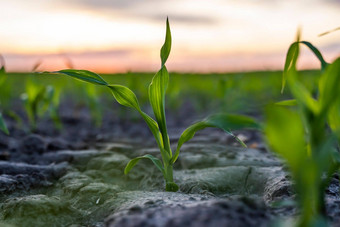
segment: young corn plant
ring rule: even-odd
[[[222,114],[211,116],[203,120],[192,125],[183,132],[179,139],[175,152],[173,153],[171,149],[167,128],[165,112],[165,95],[169,81],[169,75],[165,64],[170,53],[171,45],[171,33],[168,18],[166,24],[166,34],[165,41],[160,51],[161,63],[161,68],[154,76],[148,88],[149,100],[153,110],[156,120],[151,117],[142,111],[136,96],[130,89],[124,86],[115,84],[109,84],[100,76],[92,72],[84,70],[75,70],[71,69],[56,71],[51,73],[63,74],[83,81],[98,85],[106,86],[112,93],[117,102],[122,105],[136,110],[144,120],[155,138],[161,154],[162,160],[148,154],[135,158],[129,161],[125,168],[124,173],[128,174],[133,167],[142,159],[149,159],[162,173],[165,180],[165,187],[166,191],[176,191],[180,188],[174,183],[173,172],[173,165],[177,159],[182,145],[193,137],[196,131],[201,130],[207,127],[217,127],[232,135],[231,130],[235,130],[243,128],[258,128],[257,123],[251,118],[245,116],[241,116]]]
[[[58,113],[59,97],[60,91],[49,85],[50,86],[39,84],[37,80],[31,74],[26,82],[26,92],[21,95],[21,98],[24,103],[26,112],[28,117],[31,130],[35,130],[37,126],[37,119],[47,113],[49,114],[55,125],[59,130],[62,126]]]
[[[301,211],[301,213],[296,223],[297,226],[327,226],[325,202],[325,190],[329,183],[332,176],[339,168],[340,158],[338,146],[340,139],[340,57],[330,64],[327,63],[318,49],[310,43],[305,41],[300,41],[298,36],[297,41],[291,44],[287,53],[283,76],[282,87],[283,92],[286,82],[294,99],[280,102],[266,110],[267,121],[265,127],[265,132],[267,140],[273,151],[277,153],[285,160],[289,167],[297,196],[297,203]],[[317,92],[310,91],[299,81],[296,66],[299,54],[299,48],[300,44],[306,45],[315,55],[319,60],[321,64],[321,69]]]
[[[96,89],[96,87],[89,85],[91,84],[86,84],[86,86],[83,86],[84,90],[82,91],[86,94],[83,95],[86,95],[86,101],[90,111],[91,117],[93,119],[93,123],[94,123],[96,127],[100,127],[102,124],[102,115],[103,115],[101,103],[99,97],[98,92]]]
[[[1,111],[0,113],[0,130],[7,134],[8,136],[9,132],[8,129],[4,120]],[[4,84],[6,78],[6,74],[4,65],[2,65],[2,67],[0,69],[0,86],[1,88]],[[1,55],[0,58],[2,62],[3,60],[2,56]],[[2,64],[4,64],[3,61]]]

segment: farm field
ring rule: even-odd
[[[161,174],[148,160],[142,161],[127,175],[122,172],[129,159],[148,153],[160,158],[156,143],[142,118],[136,113],[114,101],[105,87],[89,85],[62,75],[30,74],[9,74],[6,78],[6,84],[1,91],[2,110],[10,135],[0,134],[1,148],[0,158],[1,186],[1,224],[11,226],[68,226],[72,225],[91,226],[164,226],[168,225],[183,226],[190,220],[194,219],[193,225],[233,224],[237,226],[252,225],[266,226],[279,220],[293,217],[298,214],[295,205],[290,204],[282,206],[274,205],[283,199],[292,201],[294,194],[291,179],[281,159],[270,152],[264,140],[262,132],[254,130],[236,130],[232,132],[248,146],[244,148],[230,135],[218,129],[207,129],[197,132],[194,138],[183,146],[182,152],[174,166],[174,178],[179,186],[179,192],[165,192]],[[278,71],[220,74],[190,74],[170,73],[170,80],[165,102],[169,136],[172,143],[179,140],[181,132],[191,124],[209,115],[224,112],[252,116],[258,121],[263,121],[265,107],[272,103],[291,98],[288,90],[281,95],[282,72]],[[36,80],[37,87],[51,86],[60,94],[57,109],[60,121],[57,125],[48,111],[37,117],[36,125],[32,129],[22,97],[27,91],[27,85],[32,78]],[[128,74],[101,75],[107,81],[127,86],[136,93],[142,109],[151,114],[147,91],[153,73],[128,73]],[[326,192],[327,210],[332,223],[336,223],[339,216],[337,207],[339,183],[335,176]],[[315,87],[320,71],[302,71],[300,79],[310,90]],[[41,101],[39,108],[47,104]]]
[[[30,1],[15,0],[0,3],[6,11],[0,18],[3,23],[0,41],[0,227],[86,226],[91,227],[212,227],[223,226],[340,227],[340,64],[338,32],[339,2],[327,0],[274,2],[266,1],[191,1],[146,1],[86,0]]]

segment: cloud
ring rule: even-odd
[[[201,24],[199,25],[206,24],[216,24],[217,22],[217,20],[213,18],[209,17],[202,16],[190,15],[174,14],[170,13],[168,16],[170,20],[174,22],[178,22],[186,24]],[[164,22],[165,19],[164,14],[157,14],[153,15],[149,15],[149,19],[153,19],[152,20]]]
[[[187,9],[183,9],[180,13],[176,7],[172,7],[175,1],[165,0],[160,1],[158,0],[70,0],[66,3],[70,3],[77,7],[89,9],[93,11],[99,11],[104,14],[111,16],[118,14],[125,17],[130,18],[151,20],[157,22],[164,22],[167,15],[172,21],[181,23],[186,24],[194,25],[195,24],[200,25],[217,23],[217,19],[212,16],[206,15],[195,15],[191,13]],[[180,3],[179,1],[176,3]]]
[[[109,8],[114,9],[127,9],[129,8],[138,6],[142,4],[155,3],[159,2],[156,0],[143,0],[145,1],[139,0],[70,0],[69,2],[93,8],[99,8],[105,9]]]

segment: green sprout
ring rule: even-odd
[[[298,34],[297,41],[291,44],[287,53],[282,82],[282,91],[285,89],[286,81],[294,99],[280,102],[275,105],[268,108],[266,114],[267,120],[265,128],[265,132],[267,140],[273,151],[277,153],[285,160],[289,167],[292,178],[294,182],[294,187],[297,194],[297,203],[302,213],[296,223],[297,226],[323,226],[327,225],[325,201],[325,190],[328,185],[333,174],[339,169],[340,157],[337,145],[340,141],[340,95],[339,91],[340,85],[340,57],[330,64],[327,63],[318,49],[310,43],[305,41],[300,41]],[[309,91],[298,79],[299,74],[296,68],[299,52],[300,43],[306,45],[315,55],[319,60],[321,64],[321,71],[317,91]]]
[[[128,88],[124,86],[115,84],[109,84],[101,77],[95,73],[85,70],[79,70],[69,69],[52,72],[51,73],[63,74],[93,84],[105,86],[109,88],[117,102],[122,105],[136,110],[144,120],[155,138],[161,154],[162,160],[148,154],[135,158],[129,161],[125,168],[124,173],[128,174],[133,167],[142,159],[148,159],[161,171],[164,177],[166,185],[165,187],[166,191],[176,191],[180,188],[174,183],[173,174],[173,166],[179,155],[181,146],[192,138],[197,131],[209,127],[214,127],[219,128],[232,135],[236,138],[230,131],[245,128],[258,128],[258,124],[251,118],[245,116],[222,114],[214,115],[192,125],[183,132],[180,137],[174,154],[171,149],[167,128],[165,112],[165,95],[169,81],[169,75],[165,64],[171,51],[171,33],[168,18],[166,24],[166,38],[160,52],[161,62],[161,68],[154,76],[149,86],[148,92],[149,96],[149,100],[153,110],[156,120],[151,117],[141,110],[139,103],[135,94]],[[241,140],[241,145],[245,145]]]
[[[60,91],[49,85],[48,86],[40,84],[38,82],[31,74],[26,82],[26,93],[21,94],[21,98],[24,103],[26,112],[28,117],[30,126],[32,130],[35,130],[37,126],[37,119],[42,116],[46,113],[48,113],[52,119],[56,127],[56,128],[60,129],[62,127],[60,119],[58,114],[59,98]]]
[[[3,61],[4,61],[2,56],[0,54],[0,60],[1,60],[3,65],[2,66],[0,69],[0,86],[1,88],[4,84],[6,77],[6,73]],[[0,130],[1,130],[8,135],[9,133],[8,129],[1,113],[0,111]]]
[[[94,125],[99,128],[102,124],[102,114],[103,116],[102,108],[98,93],[98,90],[96,90],[96,87],[89,85],[91,84],[86,84],[86,86],[83,86],[83,88],[82,92],[86,94],[83,95],[86,95],[86,101],[89,108],[91,117],[93,120]]]

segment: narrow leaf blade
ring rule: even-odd
[[[340,90],[340,57],[333,62],[333,63],[328,66],[325,72],[322,76],[319,83],[320,99],[321,104],[322,106],[322,110],[323,112],[327,112],[327,111],[340,97],[339,88]]]
[[[69,69],[65,69],[67,70],[62,70],[48,73],[56,73],[63,74],[68,76],[73,77],[79,80],[87,82],[98,85],[108,85],[107,83],[102,77],[95,73],[87,70],[81,70]]]
[[[152,81],[149,87],[149,97],[150,103],[153,109],[162,137],[163,142],[165,146],[169,149],[169,141],[167,133],[167,129],[165,113],[165,93],[168,86],[169,76],[167,70],[165,66],[163,66],[159,72],[154,76]]]
[[[324,59],[320,51],[313,45],[310,42],[304,41],[299,42],[305,45],[313,52],[320,62],[321,64],[321,69],[323,72],[326,68],[328,64]]]
[[[289,100],[285,100],[274,103],[277,105],[284,106],[296,106],[297,104],[297,103],[296,99],[291,99]]]
[[[152,118],[142,111],[139,105],[136,95],[128,88],[124,86],[120,85],[107,85],[108,89],[109,88],[117,102],[122,105],[125,106],[132,108],[138,111],[141,115],[147,124],[152,133],[153,134],[160,149],[163,149],[163,143],[158,124]]]
[[[290,70],[295,70],[296,64],[297,59],[299,54],[299,46],[298,42],[293,42],[295,43],[291,44],[288,50],[286,57],[283,74],[282,79],[282,84],[281,93],[283,93],[285,87],[288,74]]]
[[[124,106],[125,106],[136,109],[137,111],[141,111],[136,95],[128,88],[124,86],[120,85],[108,85],[107,87],[110,89],[114,97],[118,103]]]
[[[218,115],[213,115],[207,118],[188,127],[182,134],[179,139],[175,154],[172,159],[172,164],[176,161],[179,155],[181,146],[186,142],[193,138],[196,132],[203,129],[207,127],[214,127],[219,128],[228,133],[232,135],[243,145],[245,144],[239,140],[232,132],[232,130],[237,130],[246,128],[253,129],[260,129],[261,127],[254,119],[246,116],[239,115],[221,114],[216,114]]]
[[[318,113],[320,109],[318,101],[313,98],[312,95],[303,84],[296,80],[295,76],[291,76],[288,80],[290,89],[293,95],[296,99],[296,100],[314,113]]]
[[[295,111],[290,110],[281,106],[269,106],[266,110],[266,123],[264,129],[266,139],[272,150],[282,156],[288,163],[293,170],[298,172],[299,164],[303,163],[300,160],[305,158],[307,154],[306,146],[305,142],[304,127],[302,121],[298,113]]]
[[[171,34],[169,22],[168,18],[167,17],[166,26],[166,36],[165,41],[161,49],[160,56],[161,56],[162,66],[164,66],[167,60],[170,53],[171,47],[171,42],[172,42],[171,38]]]
[[[149,154],[146,154],[146,155],[138,157],[135,158],[130,160],[126,166],[124,170],[124,174],[128,174],[135,165],[142,159],[147,159],[151,160],[156,167],[164,174],[164,169],[161,161],[157,158]]]
[[[5,134],[9,135],[9,132],[4,120],[1,113],[0,114],[0,128]]]
[[[147,124],[150,130],[154,136],[159,147],[161,152],[164,150],[164,144],[162,138],[162,136],[159,130],[159,128],[157,122],[148,115],[145,113],[141,111],[140,113],[143,118]],[[163,156],[163,152],[162,154],[162,156],[165,157],[167,156]]]

